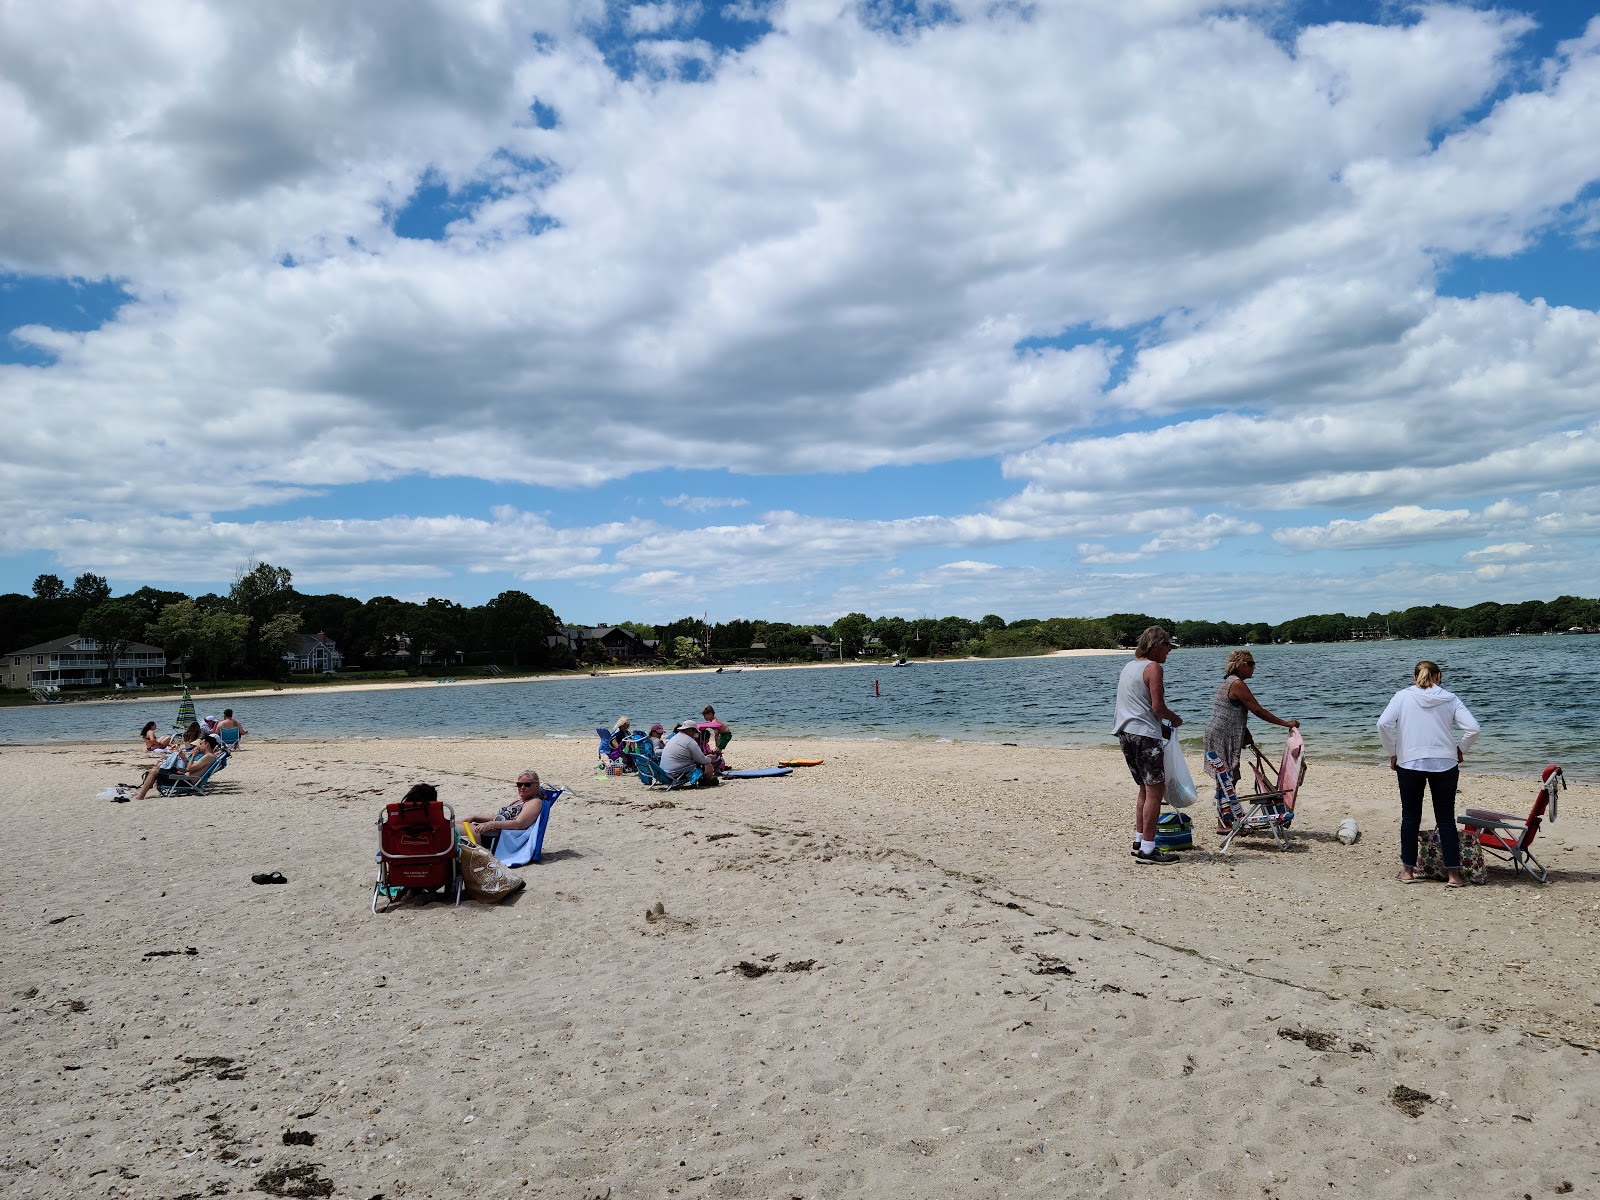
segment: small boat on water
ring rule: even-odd
[[[723,674],[739,673],[744,668],[725,668],[719,666],[714,673]]]
[[[907,667],[914,664],[902,656],[890,665],[893,667]]]

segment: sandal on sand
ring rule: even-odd
[[[1446,882],[1446,888],[1454,890],[1467,888],[1469,885],[1464,882],[1457,883],[1453,882]]]
[[[1401,874],[1397,874],[1396,879],[1403,884],[1411,884],[1418,883],[1423,881],[1422,877],[1418,875],[1414,875],[1408,878]]]
[[[252,882],[256,884],[285,884],[289,881],[279,870],[268,873],[261,873],[252,875]]]

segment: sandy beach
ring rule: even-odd
[[[236,755],[212,797],[114,805],[92,797],[144,768],[144,755],[89,745],[1,750],[25,866],[0,917],[6,1007],[1,1072],[12,1130],[0,1155],[0,1191],[9,1196],[663,1197],[1322,1196],[1584,1196],[1600,1191],[1599,792],[1574,785],[1536,846],[1553,871],[1547,887],[1493,868],[1488,885],[1460,891],[1395,883],[1397,805],[1388,771],[1312,762],[1289,853],[1252,838],[1223,858],[1200,805],[1195,849],[1177,867],[1138,866],[1129,856],[1132,788],[1117,752],[914,742],[734,741],[735,766],[805,755],[826,763],[790,776],[669,794],[595,773],[588,740],[412,740],[258,744]],[[492,811],[527,766],[574,790],[556,805],[543,863],[522,869],[528,887],[502,906],[430,904],[370,915],[376,812],[414,781],[431,780],[460,814]],[[1537,780],[1465,777],[1462,804],[1526,812]],[[1333,830],[1353,815],[1365,836],[1345,847]],[[250,875],[275,869],[288,885],[253,886]]]

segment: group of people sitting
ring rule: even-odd
[[[153,787],[168,787],[182,779],[198,782],[211,768],[218,758],[226,755],[226,749],[216,734],[206,732],[199,722],[191,722],[180,736],[159,737],[155,734],[156,724],[151,720],[140,733],[148,751],[165,751],[162,761],[149,769],[131,799],[142,800]]]
[[[195,740],[192,731],[212,736],[230,748],[237,748],[247,731],[234,717],[233,710],[225,708],[221,719],[208,715],[190,724],[181,737],[158,735],[156,721],[148,721],[141,730],[141,737],[146,751],[153,753],[170,751]],[[225,736],[223,731],[238,731],[230,736]]]
[[[731,729],[717,717],[713,705],[704,706],[700,718],[678,722],[669,735],[661,722],[653,723],[645,734],[634,731],[629,716],[620,716],[610,734],[609,747],[604,753],[628,772],[638,771],[638,757],[648,757],[660,773],[673,780],[682,779],[697,767],[703,771],[702,783],[713,786],[728,767],[722,753],[732,736]]]
[[[143,799],[152,787],[167,787],[185,778],[193,782],[201,780],[220,757],[224,758],[230,750],[237,747],[246,731],[234,717],[231,709],[224,709],[222,718],[207,716],[197,721],[191,721],[180,735],[159,735],[156,721],[148,721],[139,732],[146,752],[162,754],[162,761],[149,769],[131,799]],[[224,738],[225,730],[237,730],[236,734]]]

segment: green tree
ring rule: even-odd
[[[74,599],[90,607],[97,605],[109,599],[111,595],[111,589],[106,579],[102,576],[86,572],[76,577],[69,595]]]
[[[1169,618],[1158,618],[1140,613],[1115,613],[1099,619],[1112,630],[1118,646],[1132,648],[1145,629],[1153,625],[1160,625],[1170,631],[1174,629],[1176,623]]]
[[[224,611],[200,612],[195,626],[194,655],[206,667],[209,680],[215,680],[223,668],[243,663],[250,622],[246,615]]]
[[[264,664],[272,664],[271,679],[288,678],[289,665],[286,659],[298,646],[304,620],[299,612],[287,611],[273,616],[262,625],[258,632],[258,647]]]
[[[690,636],[678,636],[673,641],[673,659],[680,664],[691,664],[699,661],[699,652],[695,641]]]
[[[409,632],[412,640],[412,648],[420,667],[424,654],[436,661],[448,661],[456,656],[464,647],[465,626],[464,611],[461,606],[449,600],[430,598],[422,605],[415,607]]]
[[[148,586],[144,586],[123,597],[139,605],[148,623],[157,620],[162,609],[172,603],[188,598],[181,592],[159,589]]]
[[[841,657],[852,658],[858,655],[864,647],[867,639],[871,635],[872,623],[864,613],[855,612],[838,618],[829,629],[827,635],[831,640],[841,644]]]
[[[178,663],[181,683],[189,657],[194,654],[202,613],[192,600],[182,599],[165,605],[156,620],[146,625],[144,635],[150,643],[162,648],[170,662]]]
[[[873,623],[871,635],[877,637],[886,650],[896,653],[900,652],[904,645],[907,633],[907,623],[904,618],[896,616],[880,619]]]
[[[280,664],[266,661],[260,645],[259,631],[273,617],[288,610],[293,596],[292,575],[289,569],[255,561],[241,568],[234,578],[228,597],[229,607],[235,612],[248,617],[244,655],[248,663],[274,675]]]
[[[126,653],[128,646],[137,641],[146,624],[144,612],[137,603],[125,598],[114,600],[107,600],[89,609],[80,620],[79,634],[97,641],[105,662],[105,685],[110,686],[116,663]]]
[[[547,606],[520,590],[506,590],[485,604],[486,625],[491,651],[496,654],[509,653],[513,667],[521,666],[523,657],[540,662],[547,661],[548,638],[561,626],[555,613]],[[649,633],[642,636],[654,637],[654,631],[651,627]]]
[[[53,574],[40,574],[33,580],[32,591],[34,597],[41,600],[59,600],[67,594],[67,589],[63,579]]]
[[[986,634],[1001,631],[1007,628],[1007,624],[1002,618],[995,614],[987,614],[980,619],[978,623],[981,631]]]

